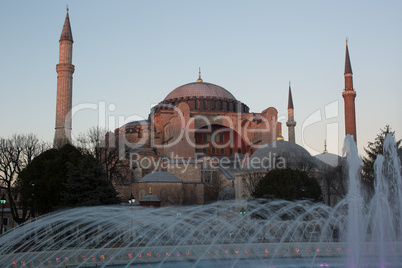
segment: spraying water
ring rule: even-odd
[[[360,174],[362,163],[361,159],[358,154],[357,146],[352,136],[347,135],[345,139],[343,151],[343,155],[347,160],[347,166],[349,182],[348,193],[346,197],[348,205],[347,230],[347,239],[349,247],[348,261],[349,267],[359,267],[359,258],[362,241],[363,232],[363,203],[360,178]]]
[[[365,204],[360,175],[361,163],[354,140],[346,136],[344,151],[348,163],[349,189],[348,195],[333,208],[320,203],[312,203],[306,200],[294,202],[279,200],[237,200],[220,202],[199,206],[165,207],[156,209],[133,206],[119,206],[85,207],[55,212],[20,226],[0,237],[0,263],[6,267],[58,267],[62,266],[79,267],[132,267],[146,263],[150,267],[294,267],[399,267],[402,262],[402,241],[401,237],[402,223],[402,185],[399,160],[397,156],[395,142],[391,135],[384,141],[384,154],[379,156],[375,164],[375,193],[369,204]]]

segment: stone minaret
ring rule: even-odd
[[[289,83],[289,87],[288,106],[288,120],[286,123],[286,124],[288,128],[288,141],[291,142],[295,143],[295,129],[296,123],[294,120],[294,110],[292,96],[291,91],[290,80]]]
[[[345,88],[342,94],[344,99],[345,115],[345,135],[349,134],[353,135],[355,142],[357,141],[356,130],[355,106],[355,101],[356,93],[353,87],[353,77],[351,65],[349,55],[348,44],[346,39],[346,46],[345,67],[345,71],[344,75],[345,81]]]
[[[71,141],[72,118],[71,114],[72,104],[72,87],[74,68],[76,68],[72,64],[72,59],[73,39],[70,24],[69,16],[67,7],[67,12],[59,43],[60,43],[59,54],[59,64],[56,65],[56,70],[58,75],[57,80],[57,92],[56,115],[56,121],[54,142],[53,147],[55,148],[59,148]]]

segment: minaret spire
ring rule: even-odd
[[[57,92],[56,115],[56,121],[54,142],[53,147],[55,148],[59,148],[66,144],[71,142],[72,117],[71,113],[72,105],[72,85],[73,75],[75,68],[72,64],[72,57],[73,41],[71,27],[69,18],[68,7],[67,8],[67,12],[65,20],[59,42],[60,45],[59,50],[59,64],[56,65],[57,79]]]
[[[73,42],[73,40],[71,28],[69,17],[69,9],[67,5],[67,12],[65,20],[62,31],[60,38],[60,41],[65,40],[65,41],[69,41]]]
[[[294,120],[294,109],[291,90],[291,84],[289,80],[289,85],[288,104],[288,120],[286,123],[286,124],[288,128],[288,141],[291,142],[295,143],[295,129],[296,123]]]
[[[348,74],[348,73],[352,74],[352,70],[351,65],[349,54],[348,45],[348,41],[346,38],[346,45],[345,62],[345,70],[344,74]]]
[[[357,141],[356,127],[355,108],[355,101],[356,93],[353,87],[353,76],[348,47],[348,42],[346,38],[345,66],[344,78],[345,80],[345,87],[342,95],[344,99],[345,113],[345,135],[349,134],[353,136],[355,141]]]
[[[293,104],[292,96],[291,91],[291,83],[289,80],[289,87],[288,102],[288,109],[294,109]]]

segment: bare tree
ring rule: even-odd
[[[309,175],[314,176],[314,173],[317,167],[316,164],[312,158],[310,158],[298,157],[291,161],[294,162],[289,166],[287,167],[294,169],[304,171],[306,171]]]
[[[251,197],[252,194],[257,186],[259,182],[264,176],[266,172],[258,171],[250,171],[246,173],[245,173],[242,179],[243,193],[244,196],[247,197]]]
[[[125,166],[124,162],[119,156],[118,148],[115,145],[114,135],[112,134],[110,135],[107,130],[97,126],[91,128],[86,132],[79,135],[77,140],[78,142],[78,146],[83,153],[89,154],[93,155],[104,169],[106,173],[109,180],[116,186],[121,185],[124,181],[125,175],[123,171]]]
[[[217,201],[218,199],[219,192],[220,192],[226,187],[224,179],[220,178],[217,170],[215,169],[210,169],[212,170],[208,170],[204,171],[204,176],[210,173],[207,177],[208,178],[205,182],[204,187],[204,195],[205,201],[209,202],[210,201]],[[198,200],[197,196],[195,194],[190,196],[193,198],[192,203],[197,204]]]
[[[108,131],[97,126],[95,127],[91,127],[88,131],[84,133],[80,133],[77,139],[77,146],[83,153],[93,155],[96,159],[100,159],[101,155],[101,151],[100,148],[104,148],[105,146],[105,137]]]
[[[29,216],[26,208],[22,210],[21,215],[18,209],[17,199],[14,195],[15,193],[13,192],[15,180],[20,172],[37,156],[49,148],[49,145],[38,140],[38,139],[33,133],[23,135],[15,134],[10,138],[0,138],[0,179],[1,187],[6,190],[10,206],[11,214],[14,220],[19,224],[26,221]]]
[[[341,164],[333,169],[332,171],[328,172],[328,187],[329,185],[331,195],[333,195],[339,198],[339,200],[343,199],[346,196],[347,192],[348,183],[347,178],[347,174],[344,169],[344,164]]]
[[[184,195],[183,190],[181,189],[176,189],[178,190],[171,191],[169,194],[169,203],[173,205],[181,205],[183,203]]]
[[[48,143],[40,141],[39,140],[32,132],[28,134],[20,136],[22,137],[21,143],[22,141],[23,153],[23,159],[26,163],[23,163],[23,167],[28,166],[26,165],[30,164],[34,157],[35,157],[47,150],[51,148],[51,145]]]
[[[235,189],[232,187],[227,187],[218,193],[218,200],[231,200],[235,199]]]
[[[345,197],[347,193],[347,174],[345,164],[341,161],[339,165],[335,167],[329,166],[325,166],[320,169],[321,170],[316,172],[315,176],[320,183],[326,204],[330,206],[334,206],[337,202]]]

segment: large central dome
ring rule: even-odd
[[[237,99],[227,90],[217,85],[209,83],[203,82],[194,82],[192,83],[186,84],[179,87],[170,92],[164,100],[168,100],[175,99],[190,97],[213,97],[233,100]]]
[[[189,83],[178,87],[172,91],[157,105],[152,108],[152,112],[156,112],[162,110],[171,110],[180,103],[186,103],[191,111],[204,112],[232,112],[249,113],[249,109],[247,105],[239,101],[227,90],[220,86],[210,83],[204,82],[201,78],[201,72],[199,72],[199,77],[196,82]]]

